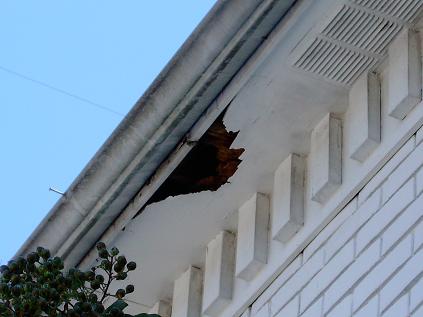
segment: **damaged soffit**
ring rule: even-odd
[[[254,192],[270,193],[273,181],[273,173],[282,160],[292,152],[307,155],[309,148],[309,135],[312,128],[328,111],[340,113],[344,112],[347,106],[347,88],[318,79],[292,67],[289,57],[298,44],[333,5],[333,1],[301,1],[284,24],[280,25],[242,70],[222,92],[222,100],[226,94],[234,96],[223,117],[223,123],[228,131],[238,131],[230,149],[245,149],[239,158],[240,162],[235,173],[215,191],[209,190],[178,195],[171,195],[163,200],[166,195],[146,206],[140,214],[126,225],[125,231],[121,231],[113,242],[129,256],[134,257],[142,268],[133,281],[146,286],[136,292],[133,298],[141,301],[142,305],[151,306],[159,299],[171,299],[173,280],[190,265],[202,268],[204,264],[205,246],[221,230],[236,231],[237,221],[237,210]]]
[[[223,121],[225,110],[213,123],[205,133],[195,144],[193,148],[153,195],[146,204],[147,205],[164,200],[169,197],[210,190],[215,191],[228,182],[228,179],[233,176],[241,162],[239,157],[245,150],[241,148],[235,149],[230,148],[238,133],[238,132],[227,131]]]
[[[18,256],[29,252],[38,245],[45,245],[55,254],[63,257],[69,266],[78,264],[101,236],[113,223],[125,207],[184,138],[194,124],[261,43],[266,40],[268,34],[285,15],[295,1],[260,0],[220,0],[216,4],[105,143],[17,253]]]

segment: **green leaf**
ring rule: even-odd
[[[122,312],[128,305],[128,304],[122,300],[118,300],[116,301],[111,305],[107,308],[105,312],[109,312],[111,309],[115,307],[121,310]]]

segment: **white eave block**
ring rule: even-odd
[[[340,119],[329,113],[322,119],[312,132],[311,137],[310,162],[311,192],[312,196],[312,200],[316,201],[320,203],[325,203],[340,186],[342,181],[342,123]]]
[[[171,315],[171,307],[170,303],[167,302],[162,300],[160,300],[150,309],[149,314],[156,314],[162,317],[170,317]]]
[[[195,267],[191,267],[184,273],[175,281],[174,286],[172,305],[172,310],[171,317],[201,317],[201,310],[202,290],[203,286],[202,281],[202,271]]]
[[[303,226],[304,220],[304,191],[305,169],[305,159],[296,154],[292,154],[283,161],[275,172],[272,199],[272,223],[271,228],[272,238],[282,242],[286,242]]]
[[[350,90],[349,99],[349,106],[345,116],[345,134],[349,136],[346,142],[348,148],[348,152],[351,158],[363,162],[380,143],[381,139],[381,111],[380,82],[377,73],[370,72],[365,74],[359,78]]]
[[[420,43],[419,36],[417,32],[413,30],[406,29],[398,35],[398,36],[390,46],[389,51],[389,115],[398,119],[403,119],[421,100],[422,81],[421,76]]]
[[[237,244],[236,251],[236,276],[247,281],[252,280],[263,265],[267,263],[268,242],[269,214],[269,200],[267,196],[260,193],[256,193],[239,209],[238,222]]]
[[[228,305],[232,298],[234,277],[235,251],[235,235],[226,231],[222,231],[217,237],[210,242],[207,247],[204,281],[203,300],[203,313],[209,316],[216,316]]]

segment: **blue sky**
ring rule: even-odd
[[[215,2],[214,0],[169,0],[165,1],[129,0],[120,1],[102,0],[43,1],[3,0],[0,4],[0,140],[1,148],[0,171],[1,224],[0,237],[0,263],[6,262],[18,249],[60,196],[48,190],[50,186],[64,191],[122,119],[118,112],[125,115]],[[85,102],[69,95],[74,95],[89,101]]]

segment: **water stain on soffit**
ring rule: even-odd
[[[223,185],[227,183],[229,178],[235,174],[241,161],[240,156],[244,152],[245,148],[232,149],[231,146],[239,132],[228,131],[223,123],[223,119],[226,112],[225,110],[213,123],[193,148],[155,193],[148,201],[145,205],[133,218],[137,217],[145,207],[153,203],[162,201],[169,197],[174,196],[183,195],[205,191],[216,191]]]

